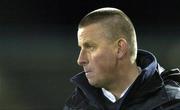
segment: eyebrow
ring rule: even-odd
[[[93,42],[91,41],[87,41],[82,44],[83,47],[93,46],[97,45]],[[79,44],[77,45],[80,47],[81,47]]]

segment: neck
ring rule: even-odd
[[[136,64],[132,64],[124,67],[128,67],[126,68],[122,68],[121,72],[118,73],[116,77],[113,84],[112,84],[105,88],[112,93],[116,98],[117,99],[119,99],[122,94],[135,80],[140,73],[140,72]]]

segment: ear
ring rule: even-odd
[[[125,38],[120,38],[119,40],[118,38],[117,44],[118,48],[117,46],[118,51],[117,49],[117,55],[119,59],[120,57],[120,59],[126,54],[128,47],[128,46],[127,42]]]

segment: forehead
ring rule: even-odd
[[[79,29],[78,30],[78,43],[82,43],[87,41],[91,41],[95,42],[99,41],[103,42],[100,40],[104,40],[106,39],[107,41],[107,35],[104,28],[99,24],[93,24],[86,26]]]
[[[103,27],[99,24],[95,23],[97,24],[93,23],[95,24],[91,24],[84,27],[79,28],[78,31],[78,37],[82,37],[93,34],[95,35],[98,34],[102,34],[104,30],[103,31]],[[97,31],[97,29],[98,29],[98,30]]]

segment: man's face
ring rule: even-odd
[[[107,86],[107,85],[112,83],[114,78],[116,77],[114,73],[115,73],[116,67],[117,62],[116,51],[114,44],[111,40],[107,39],[105,32],[101,26],[97,24],[91,24],[91,25],[81,28],[78,31],[78,45],[80,46],[81,50],[79,54],[79,57],[77,61],[80,66],[82,66],[85,72],[85,74],[90,84],[97,87],[102,87]]]

